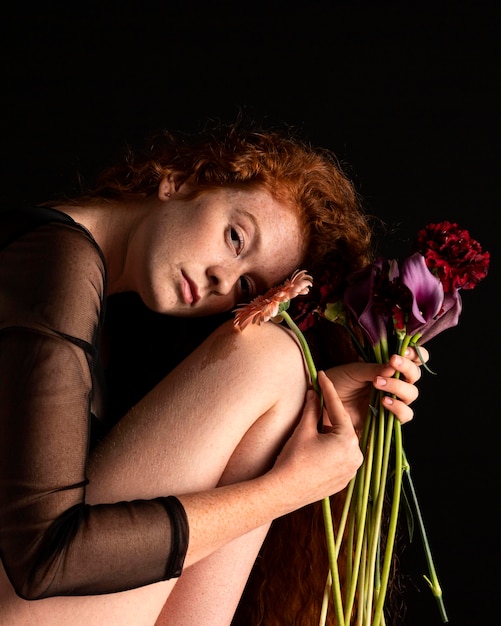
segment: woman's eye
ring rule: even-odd
[[[236,229],[232,228],[230,228],[230,237],[231,241],[234,246],[236,251],[237,251],[237,254],[240,253],[243,248],[244,243],[243,238]]]
[[[242,293],[245,297],[250,298],[252,297],[253,289],[252,283],[251,282],[247,277],[243,276],[241,276],[239,280]]]

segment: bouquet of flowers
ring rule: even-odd
[[[237,309],[234,324],[243,330],[250,323],[260,324],[271,319],[277,322],[285,321],[298,337],[304,352],[314,388],[319,392],[313,360],[302,331],[315,322],[317,315],[344,326],[350,333],[361,357],[367,361],[385,363],[392,353],[403,355],[410,345],[420,354],[419,346],[444,330],[458,324],[462,306],[460,289],[473,289],[487,274],[490,256],[465,230],[450,222],[429,225],[419,231],[413,253],[402,261],[380,258],[365,268],[349,276],[342,300],[332,300],[328,277],[320,287],[320,302],[304,304],[297,325],[287,311],[291,298],[308,293],[313,281],[304,270],[298,271],[285,283]],[[360,446],[364,454],[364,462],[347,488],[345,504],[338,527],[334,530],[329,497],[322,502],[330,568],[319,624],[324,624],[328,605],[328,594],[332,594],[337,626],[383,626],[385,604],[405,474],[409,490],[405,501],[413,504],[430,573],[425,577],[437,601],[443,623],[448,621],[437,576],[402,441],[401,425],[381,402],[382,392],[373,390]],[[337,564],[342,542],[346,542],[347,573],[342,589]],[[391,502],[389,519],[383,517],[383,505],[388,496]]]

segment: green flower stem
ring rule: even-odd
[[[362,498],[364,482],[363,476],[365,475],[367,463],[364,457],[364,462],[350,482],[350,486],[355,490],[355,503],[346,498],[343,509],[342,518],[346,516],[348,520],[347,547],[347,568],[346,577],[347,581],[351,580],[352,575],[354,547],[355,540],[356,512],[360,510],[362,506]],[[372,388],[370,400],[361,440],[360,447],[366,458],[368,447],[368,442],[373,440],[374,434],[374,407],[378,392],[375,388]]]
[[[328,556],[332,579],[332,592],[336,617],[339,626],[345,626],[343,615],[339,575],[337,564],[337,555],[332,518],[330,499],[331,498],[327,497],[322,500],[322,506],[326,536]],[[310,375],[313,387],[319,396],[322,397],[318,382],[317,370],[312,357],[309,347],[303,334],[287,312],[283,309],[281,316],[299,340]]]
[[[417,496],[411,476],[410,470],[410,466],[405,455],[405,451],[402,451],[403,454],[405,474],[410,488],[415,511],[417,516],[420,533],[425,553],[425,557],[428,565],[429,573],[429,577],[424,576],[437,602],[441,618],[443,623],[448,623],[448,618],[442,596],[442,590],[439,582],[430,547],[428,540],[426,531]],[[416,350],[421,359],[421,355],[417,343],[421,336],[421,333],[417,333],[410,338],[409,342]]]
[[[443,623],[448,623],[448,618],[442,596],[442,591],[440,586],[429,543],[424,523],[410,471],[410,466],[403,451],[404,472],[410,489],[418,523],[429,571],[429,577],[424,576],[430,587],[433,595],[437,601],[440,614]]]
[[[369,489],[371,481],[371,476],[374,447],[369,443],[367,450],[366,459],[364,459],[363,466],[358,470],[357,474],[359,478],[357,508],[356,541],[352,569],[350,573],[345,606],[345,621],[349,623],[353,607],[359,573],[362,551],[363,547],[369,497]],[[372,420],[371,434],[369,437],[369,442],[373,439],[374,433],[374,420]]]
[[[385,486],[382,472],[384,456],[384,410],[381,404],[381,392],[377,392],[377,399],[375,403],[378,410],[377,415],[377,430],[371,445],[375,452],[371,461],[371,477],[366,487],[370,492],[370,496],[372,503],[369,513],[363,513],[367,517],[365,529],[367,548],[367,562],[364,569],[365,574],[363,603],[364,607],[365,619],[370,620],[371,615],[375,582],[377,575],[377,568],[379,537],[379,531],[382,513],[382,500],[380,507],[378,504],[381,485]],[[381,362],[383,358],[384,346],[380,343],[374,346],[375,357],[377,362]],[[358,524],[363,523],[360,518],[362,510],[358,514]]]
[[[327,617],[330,592],[332,581],[331,572],[329,570],[325,585],[323,597],[320,617],[319,622],[319,626],[325,626]]]
[[[366,584],[370,590],[368,599],[368,619],[370,620],[374,598],[378,598],[380,587],[380,531],[382,519],[382,509],[386,488],[386,474],[382,471],[389,452],[385,453],[385,444],[386,438],[385,433],[388,423],[387,414],[381,402],[383,396],[382,392],[378,392],[378,429],[375,446],[374,465],[372,487],[372,500],[375,504],[372,510],[372,519],[369,525],[369,531],[370,535],[369,544],[372,548],[370,565],[367,571],[371,578]],[[386,362],[388,358],[388,344],[386,338],[382,338],[379,343],[374,346],[374,351],[376,362],[381,363]],[[381,501],[381,506],[377,505]]]
[[[373,626],[379,626],[381,622],[392,560],[400,503],[402,484],[402,464],[403,455],[401,425],[394,417],[392,413],[387,412],[386,418],[388,422],[388,431],[387,447],[385,450],[385,459],[384,463],[388,466],[391,440],[391,432],[394,436],[395,458],[394,485],[392,504],[386,542],[386,546],[381,575],[380,586],[375,609],[373,622]],[[403,356],[412,337],[406,336],[399,346],[399,353]],[[398,371],[395,376],[398,377]],[[385,473],[387,476],[387,469]]]
[[[379,545],[383,506],[388,472],[389,461],[393,430],[393,420],[388,419],[386,426],[383,457],[381,463],[377,465],[373,471],[377,471],[381,476],[380,487],[374,510],[374,517],[371,524],[369,543],[368,581],[374,581],[376,577],[376,567]],[[367,603],[367,613],[369,617],[372,613],[374,590],[374,584],[368,584]]]
[[[312,357],[309,347],[303,334],[287,312],[284,309],[280,314],[290,328],[299,340],[310,375],[314,389],[320,396],[320,391],[318,381],[317,370]]]
[[[337,562],[337,553],[335,545],[331,507],[330,502],[330,498],[323,498],[322,505],[327,544],[329,548],[328,551],[329,565],[332,578],[332,591],[336,618],[338,626],[345,626],[345,621],[343,616],[340,583]]]
[[[363,476],[366,470],[367,464],[364,458],[364,462],[350,482],[350,499],[346,498],[344,504],[341,520],[347,518],[348,528],[346,540],[347,546],[346,581],[352,580],[354,547],[355,541],[356,513],[361,507],[364,481]],[[367,451],[368,440],[372,437],[373,427],[373,406],[377,391],[373,388],[371,391],[371,397],[362,435],[360,447],[362,451]],[[355,498],[353,501],[353,492],[355,492]],[[337,536],[341,536],[339,532]]]
[[[402,485],[402,445],[401,424],[391,414],[387,417],[393,424],[395,451],[395,469],[393,499],[387,536],[387,540],[382,572],[380,589],[374,614],[373,626],[379,626],[383,617],[383,611],[392,559],[397,526],[398,517]]]
[[[361,555],[361,563],[359,579],[358,583],[359,599],[357,610],[357,626],[363,626],[363,621],[365,617],[365,601],[364,603],[365,595],[366,572],[367,554],[367,533],[364,533],[362,554]]]
[[[337,534],[338,539],[335,543],[335,553],[336,559],[338,559],[341,545],[345,534],[347,524],[349,523],[349,514],[353,497],[354,495],[356,484],[356,475],[350,482],[346,490],[342,512],[339,523]],[[352,565],[351,561],[353,541],[353,538],[350,526],[348,525],[347,541],[348,545],[347,564],[347,571],[351,570]],[[328,576],[330,581],[331,579],[330,570]]]
[[[355,488],[355,480],[352,479],[349,484],[345,496],[345,500],[341,516],[337,533],[338,537],[343,537],[348,519],[349,511]],[[338,542],[336,545],[336,558],[339,554],[340,544]]]
[[[376,470],[373,472],[372,493],[372,498],[374,502],[377,500],[381,485],[381,472],[380,470],[383,458],[384,450],[385,415],[384,409],[381,403],[382,394],[379,391],[378,396],[378,404],[379,408],[378,417],[377,435],[376,439],[374,461]]]

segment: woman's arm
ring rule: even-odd
[[[24,234],[0,251],[0,487],[0,552],[4,567],[20,596],[32,599],[53,595],[107,593],[162,580],[170,575],[167,569],[172,556],[180,548],[171,540],[173,527],[162,500],[117,503],[91,507],[86,501],[87,466],[91,409],[95,388],[96,343],[102,311],[101,306],[105,289],[102,257],[94,242],[74,225],[46,224],[31,230],[24,228]]]

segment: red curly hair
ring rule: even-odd
[[[149,138],[146,149],[140,152],[129,151],[124,161],[104,171],[99,178],[96,186],[88,196],[113,199],[150,195],[156,192],[162,178],[175,171],[177,186],[189,181],[192,188],[191,198],[212,188],[231,187],[248,189],[263,188],[296,211],[304,229],[304,266],[315,277],[321,276],[323,268],[327,266],[342,282],[347,273],[360,268],[370,260],[371,252],[372,230],[369,218],[364,212],[353,184],[343,171],[335,155],[329,150],[313,147],[290,130],[263,130],[254,124],[250,126],[238,121],[229,125],[221,124],[193,135],[163,131]]]

